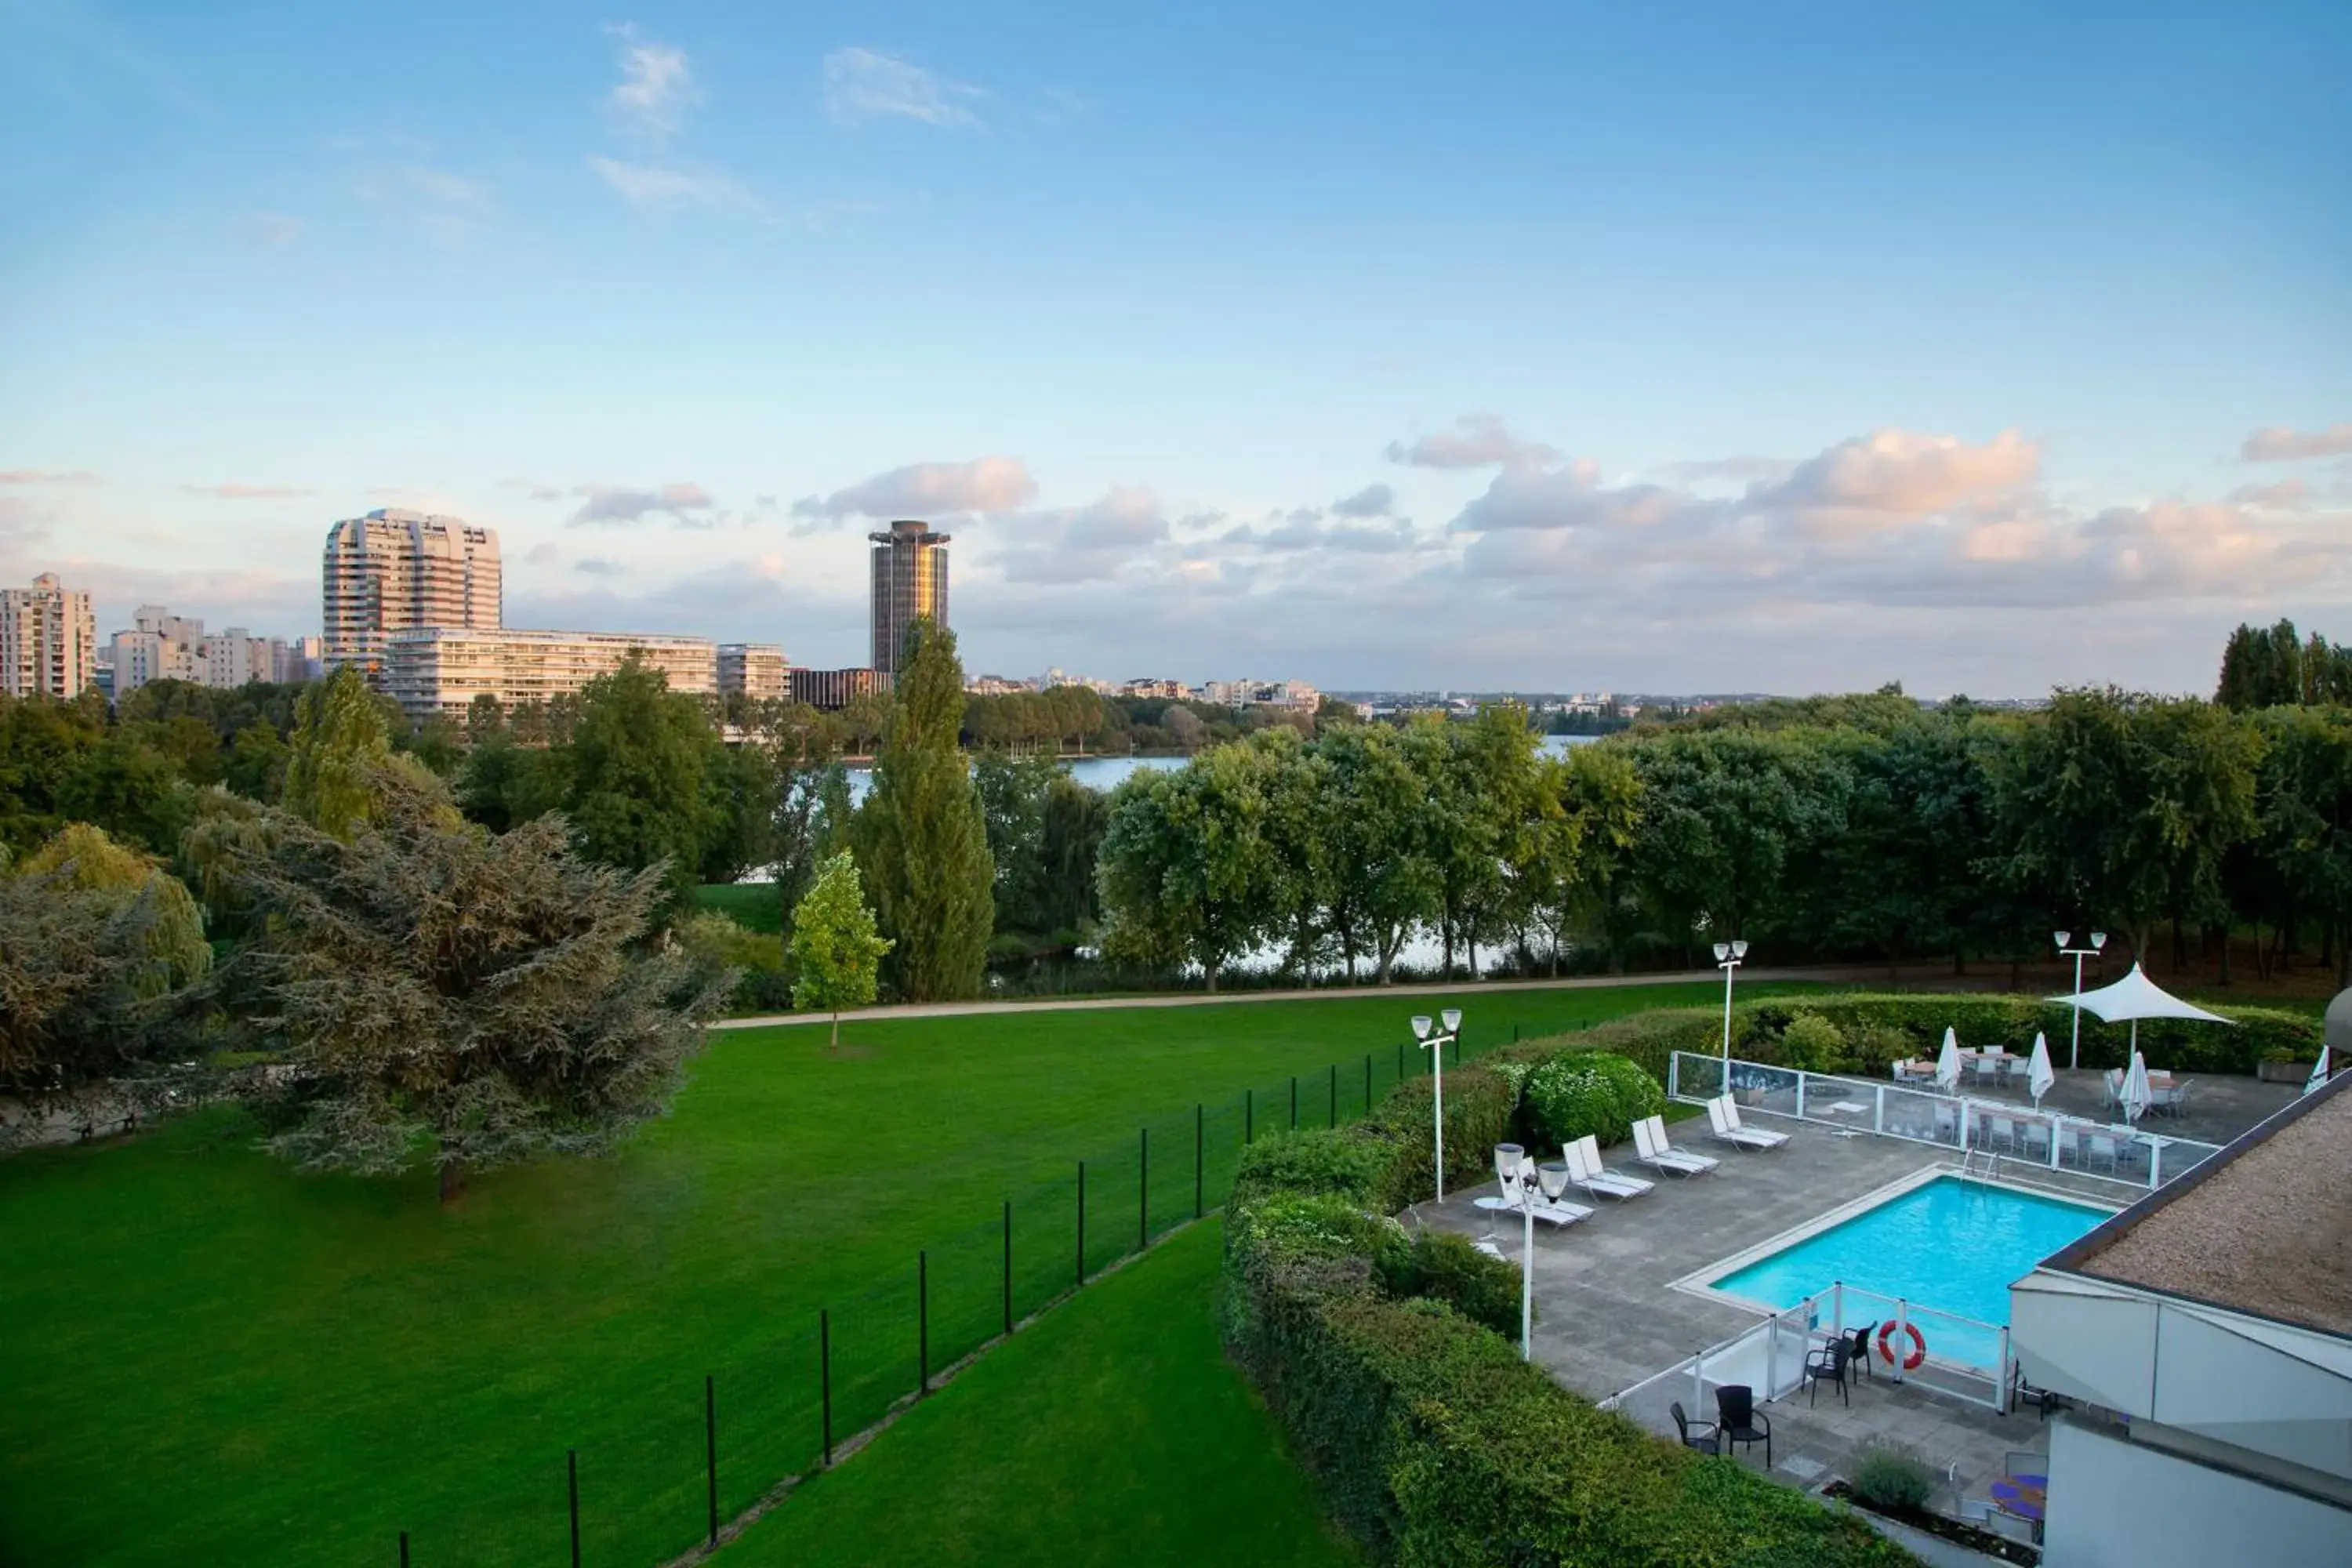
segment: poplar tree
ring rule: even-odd
[[[906,1001],[951,1000],[978,994],[992,929],[994,873],[982,805],[959,740],[964,710],[963,674],[951,631],[922,619],[909,628],[907,657],[898,674],[871,793],[856,816],[852,837],[857,858],[873,895],[881,932],[894,942],[885,971],[897,995]]]

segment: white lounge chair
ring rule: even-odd
[[[1680,1167],[1685,1173],[1704,1173],[1718,1169],[1720,1162],[1716,1158],[1676,1148],[1670,1142],[1663,1115],[1653,1115],[1640,1125],[1645,1128],[1652,1151],[1668,1163],[1667,1168]]]
[[[1563,1149],[1570,1180],[1592,1194],[1623,1200],[1648,1193],[1656,1184],[1647,1180],[1608,1170],[1599,1159],[1597,1137],[1588,1135]]]
[[[1696,1173],[1696,1169],[1680,1157],[1670,1159],[1659,1152],[1646,1119],[1635,1119],[1630,1124],[1638,1161],[1668,1174],[1686,1176]]]
[[[1778,1147],[1789,1142],[1789,1134],[1744,1127],[1739,1122],[1736,1104],[1728,1095],[1706,1102],[1712,1131],[1717,1139],[1745,1149],[1761,1150]]]
[[[1539,1189],[1529,1194],[1533,1198],[1535,1217],[1557,1226],[1563,1226],[1589,1217],[1594,1211],[1581,1205],[1549,1200]],[[1474,1200],[1474,1206],[1491,1215],[1518,1216],[1521,1212],[1521,1199],[1517,1191],[1507,1185],[1496,1194],[1482,1195]],[[1519,1159],[1519,1170],[1531,1174],[1534,1163],[1523,1155]],[[1497,1149],[1497,1173],[1507,1170],[1502,1150]],[[1511,1144],[1502,1148],[1517,1148]]]

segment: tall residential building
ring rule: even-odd
[[[28,588],[0,589],[0,692],[14,697],[42,695],[70,700],[92,685],[96,678],[97,652],[94,615],[89,592],[66,589],[54,574],[41,574]]]
[[[872,667],[886,675],[894,675],[901,664],[907,633],[916,620],[927,617],[944,628],[949,623],[947,534],[935,532],[922,521],[897,521],[886,531],[867,535],[876,547],[872,553]]]
[[[383,640],[382,687],[415,721],[438,715],[462,720],[476,697],[488,694],[504,709],[582,692],[594,678],[616,670],[633,650],[667,677],[670,690],[706,696],[717,691],[717,649],[708,638],[671,636],[423,626],[389,632]]]
[[[173,615],[164,605],[141,605],[134,615],[135,629],[113,633],[109,642],[112,677],[110,697],[115,701],[153,680],[174,679],[215,689],[233,689],[252,681],[302,680],[314,677],[308,659],[290,652],[283,639],[254,637],[240,626],[207,635],[201,619]]]
[[[499,543],[495,531],[450,518],[382,508],[361,518],[336,522],[328,532],[323,556],[324,664],[327,669],[355,663],[382,685],[387,637],[395,632],[414,627],[496,628],[501,625],[502,595]]]
[[[780,645],[744,644],[720,644],[717,649],[716,677],[718,692],[723,696],[741,694],[756,700],[781,700],[788,695],[788,665]]]

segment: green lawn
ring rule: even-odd
[[[565,1542],[565,1449],[579,1449],[585,1561],[594,1568],[641,1568],[689,1543],[703,1529],[703,1378],[715,1376],[722,1424],[721,1500],[731,1512],[816,1450],[816,1310],[831,1310],[836,1432],[856,1430],[915,1384],[915,1255],[929,1247],[933,1366],[992,1333],[1001,1313],[1002,1201],[1013,1199],[1016,1306],[1025,1313],[1069,1284],[1076,1268],[1074,1161],[1088,1155],[1087,1255],[1095,1268],[1136,1243],[1139,1126],[1150,1123],[1150,1215],[1160,1229],[1192,1210],[1193,1103],[1205,1100],[1206,1199],[1216,1202],[1248,1117],[1260,1131],[1288,1121],[1294,1072],[1304,1122],[1360,1107],[1367,1054],[1384,1093],[1412,1001],[1375,995],[1339,1000],[907,1019],[849,1026],[837,1057],[814,1026],[718,1035],[675,1110],[609,1159],[553,1161],[480,1177],[461,1206],[443,1212],[425,1174],[396,1183],[299,1175],[252,1150],[253,1128],[219,1110],[131,1141],[0,1162],[0,1563],[393,1563],[397,1531],[414,1531],[414,1565],[553,1562]],[[1703,985],[1468,997],[1473,1044],[1716,993]]]
[[[837,1469],[812,1480],[719,1557],[725,1568],[856,1568],[885,1562],[954,1564],[1055,1563],[1062,1568],[1345,1565],[1360,1560],[1322,1521],[1308,1479],[1286,1457],[1281,1432],[1223,1355],[1213,1310],[1218,1287],[1220,1232],[1215,1218],[1188,1229],[990,1354]]]

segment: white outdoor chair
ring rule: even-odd
[[[2009,1117],[1989,1114],[1983,1121],[1982,1144],[1989,1148],[1998,1143],[2013,1154],[2018,1147],[2015,1124]]]
[[[1740,1123],[1736,1103],[1727,1094],[1706,1103],[1713,1135],[1718,1139],[1748,1150],[1765,1150],[1778,1147],[1789,1142],[1789,1134],[1745,1127]]]
[[[2087,1135],[2088,1150],[2084,1162],[2086,1169],[2090,1160],[2104,1158],[2111,1173],[2117,1169],[2119,1154],[2119,1140],[2112,1134],[2094,1132]]]
[[[1650,1181],[1608,1171],[1599,1161],[1597,1139],[1589,1135],[1564,1148],[1564,1154],[1570,1181],[1594,1195],[1613,1197],[1622,1201],[1646,1194],[1655,1185]]]
[[[2019,1124],[2022,1134],[2022,1151],[2029,1157],[2046,1160],[2051,1147],[2051,1128],[2047,1122],[2037,1119],[2024,1121]]]
[[[1645,1127],[1650,1144],[1654,1152],[1672,1166],[1680,1166],[1685,1173],[1704,1173],[1718,1169],[1720,1163],[1717,1158],[1696,1153],[1675,1147],[1670,1141],[1663,1115],[1653,1115],[1636,1127]]]

